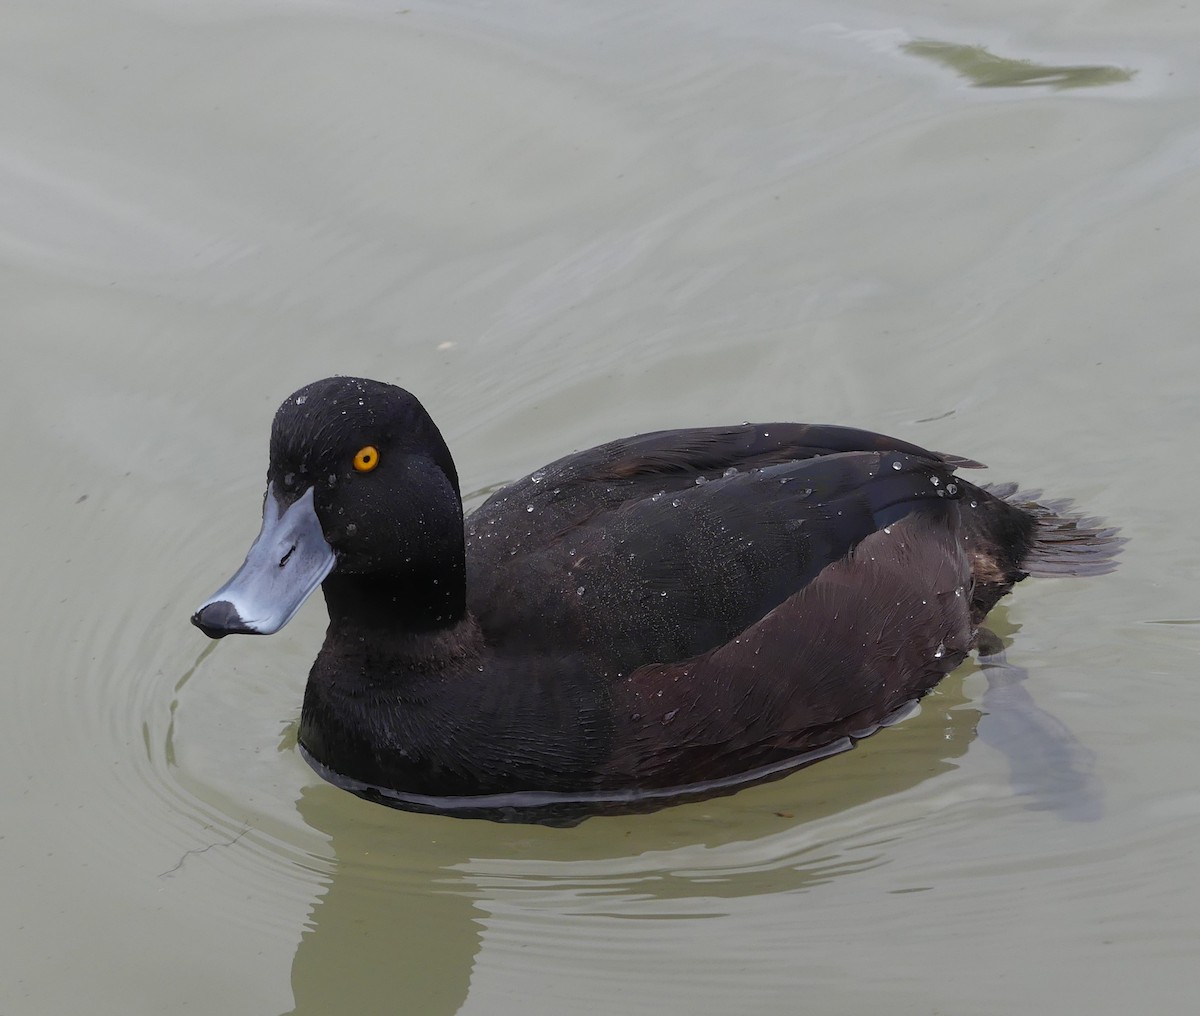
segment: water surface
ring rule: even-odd
[[[273,2],[10,1],[0,17],[0,278],[4,585],[3,827],[0,831],[0,1013],[738,1013],[1125,1012],[1190,1004],[1200,927],[1195,673],[1200,647],[1195,520],[1200,232],[1200,11],[1172,3],[841,4],[706,0],[686,4]],[[317,600],[277,637],[207,644],[186,617],[236,566],[257,529],[271,414],[284,394],[330,372],[377,376],[417,392],[446,434],[471,499],[569,450],[644,429],[762,418],[852,423],[990,463],[989,478],[1045,488],[1121,525],[1131,541],[1114,576],[1026,583],[995,616],[1022,691],[1091,758],[1088,808],[1049,807],[1002,749],[1014,742],[979,667],[967,663],[902,723],[809,770],[726,798],[555,831],[392,812],[321,783],[294,747],[303,682],[325,625]],[[1013,76],[974,87],[991,58]]]

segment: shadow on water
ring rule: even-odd
[[[973,87],[988,88],[1030,87],[1041,86],[1059,90],[1110,85],[1131,81],[1137,71],[1110,65],[1052,65],[996,56],[983,47],[930,40],[915,40],[902,45],[903,52],[936,62],[969,80]]]
[[[932,820],[924,809],[888,808],[883,801],[953,769],[976,736],[1006,753],[1018,792],[1030,794],[1033,806],[1057,809],[1067,818],[1090,817],[1099,800],[1086,752],[1064,726],[1035,705],[1020,681],[1024,673],[993,656],[980,666],[989,679],[984,715],[965,697],[964,678],[977,671],[970,663],[945,680],[914,717],[809,770],[714,801],[687,804],[646,815],[595,818],[567,830],[400,812],[367,803],[329,785],[305,787],[296,806],[305,824],[329,837],[328,857],[319,860],[328,885],[315,902],[293,960],[292,981],[296,1014],[396,1012],[398,1007],[430,1016],[457,1013],[463,1005],[486,940],[497,948],[493,913],[515,914],[584,967],[614,928],[612,921],[581,919],[599,914],[664,920],[703,917],[751,897],[800,891],[888,863],[889,845],[911,826]],[[528,941],[500,945],[525,948]]]

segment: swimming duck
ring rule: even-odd
[[[457,470],[441,433],[416,397],[399,387],[365,378],[333,377],[311,383],[286,399],[273,419],[262,529],[238,572],[196,611],[191,621],[210,637],[277,632],[319,585],[330,615],[326,638],[307,680],[299,732],[300,750],[321,775],[357,793],[394,806],[510,819],[648,806],[770,778],[854,743],[926,693],[986,637],[980,623],[997,600],[1028,574],[1095,574],[1111,570],[1119,543],[1114,530],[1003,488],[978,487],[957,475],[980,464],[875,433],[838,426],[777,423],[662,431],[614,441],[566,456],[500,489],[464,521]]]

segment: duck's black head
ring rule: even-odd
[[[455,466],[439,430],[416,398],[399,387],[368,379],[337,377],[311,383],[284,400],[273,420],[262,530],[239,572],[197,611],[191,620],[213,638],[236,632],[268,634],[282,627],[316,586],[323,583],[333,625],[427,629],[460,619],[464,600],[462,511]]]

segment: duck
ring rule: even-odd
[[[1098,575],[1112,570],[1121,541],[1116,530],[1016,487],[977,485],[958,475],[981,464],[870,431],[825,424],[765,423],[655,431],[570,453],[497,490],[465,518],[457,468],[439,429],[415,395],[391,383],[341,375],[311,382],[284,400],[271,425],[262,528],[238,571],[196,610],[190,620],[208,637],[276,633],[320,586],[329,624],[305,688],[297,738],[300,752],[323,778],[370,800],[403,809],[495,819],[569,824],[596,813],[645,810],[777,778],[854,744],[902,714],[975,650],[986,653],[994,640],[982,622],[996,603],[1026,576]]]

